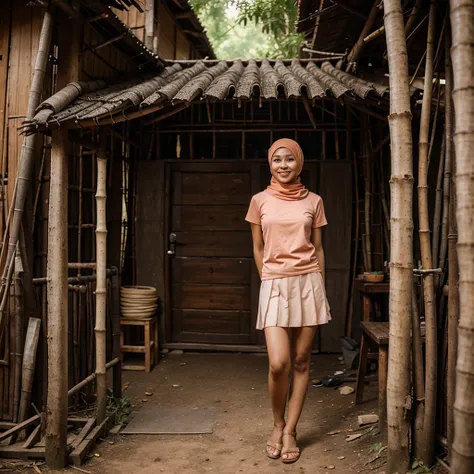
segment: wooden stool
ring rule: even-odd
[[[122,370],[132,370],[150,372],[152,367],[157,363],[159,354],[158,349],[158,326],[156,316],[143,319],[134,319],[120,318],[121,335],[121,357],[123,362],[125,353],[144,353],[144,365],[122,364]],[[131,327],[129,326],[144,327],[144,345],[125,345],[124,340],[125,339],[124,334],[125,327]]]
[[[385,431],[387,418],[387,399],[386,394],[387,384],[388,362],[389,332],[389,322],[361,322],[362,333],[360,353],[357,382],[355,403],[359,404],[363,402],[363,397],[365,381],[367,370],[368,349],[371,348],[378,352],[378,390],[379,412],[379,428],[381,432]]]

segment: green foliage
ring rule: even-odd
[[[434,466],[430,467],[432,468],[427,468],[423,463],[422,461],[416,459],[412,462],[411,469],[408,474],[425,474],[433,471],[433,469],[437,468],[439,465],[438,461]]]
[[[107,389],[107,416],[114,416],[114,424],[117,425],[122,423],[127,418],[131,411],[131,407],[129,399],[124,397],[122,398],[114,398],[113,393],[110,389]]]
[[[303,39],[302,35],[296,33],[297,5],[296,0],[191,0],[191,4],[204,26],[218,58],[227,59],[259,57],[297,57]]]

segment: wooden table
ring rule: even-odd
[[[371,315],[371,304],[372,300],[376,295],[381,294],[388,294],[390,285],[389,282],[375,283],[366,282],[362,279],[354,279],[354,287],[357,292],[362,295],[363,301],[363,314],[362,321],[370,321]]]

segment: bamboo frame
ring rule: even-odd
[[[429,162],[428,158],[429,134],[433,81],[433,63],[436,14],[435,2],[432,1],[430,6],[427,41],[425,71],[424,90],[420,124],[418,176],[418,195],[419,233],[421,257],[423,269],[433,269],[431,250],[429,216],[428,207],[428,170]],[[423,283],[426,332],[425,405],[425,415],[423,429],[423,449],[422,458],[425,466],[431,467],[434,461],[435,434],[436,422],[437,382],[437,324],[434,288],[434,275],[429,273],[424,275]]]
[[[67,191],[68,175],[68,133],[65,129],[53,132],[52,139],[51,168],[49,207],[48,236],[48,261],[47,265],[48,281],[48,378],[46,434],[46,460],[49,467],[55,469],[63,468],[66,464],[67,446],[67,417],[68,401],[67,397],[68,381],[68,322],[64,315],[68,313],[68,271],[67,267],[68,241],[67,221],[68,217],[68,195]]]
[[[412,353],[413,375],[414,403],[413,440],[413,451],[415,459],[420,459],[423,449],[423,435],[424,413],[424,399],[425,395],[424,378],[424,370],[420,321],[418,307],[418,303],[416,295],[415,288],[413,288],[412,297],[412,309],[411,313],[412,319]]]
[[[18,418],[21,390],[21,383],[23,352],[23,347],[24,341],[23,337],[24,317],[23,294],[22,282],[19,271],[15,271],[15,281],[14,285],[15,293],[14,329],[15,340],[14,341],[14,373],[14,387],[13,410],[13,421],[18,423]]]
[[[21,393],[20,404],[18,412],[18,422],[23,422],[27,418],[30,405],[36,362],[36,354],[40,333],[41,320],[36,318],[29,318],[28,327],[26,335],[22,365],[22,370]]]
[[[106,207],[107,188],[106,188],[107,178],[106,137],[103,129],[100,137],[101,145],[101,154],[97,156],[97,187],[96,200],[97,216],[96,239],[96,271],[97,275],[96,294],[96,324],[95,328],[96,346],[96,368],[95,372],[97,380],[97,417],[98,423],[102,423],[105,419],[106,415],[107,395],[106,364],[106,305],[107,297],[106,274],[107,240]]]
[[[453,95],[456,130],[454,137],[456,156],[456,209],[458,229],[458,238],[457,251],[459,263],[459,284],[460,314],[458,330],[458,350],[456,370],[456,383],[454,409],[454,436],[452,448],[451,471],[457,474],[466,474],[474,472],[474,438],[473,434],[474,420],[474,385],[472,381],[474,377],[473,358],[474,330],[474,278],[474,236],[472,232],[472,220],[474,212],[473,201],[474,190],[472,184],[474,175],[472,153],[474,146],[474,30],[472,26],[474,22],[474,11],[473,0],[450,0],[450,11],[452,39],[451,55],[453,67],[454,82]]]
[[[408,451],[410,424],[406,418],[405,405],[410,396],[410,337],[411,321],[409,317],[412,307],[413,224],[412,215],[413,189],[413,170],[410,96],[408,82],[408,68],[405,31],[400,0],[384,0],[384,23],[386,30],[387,51],[390,74],[390,114],[388,118],[390,127],[392,171],[391,182],[391,259],[390,267],[391,275],[389,300],[390,340],[387,386],[388,446],[388,472],[407,472],[409,468],[409,455]]]
[[[368,35],[375,21],[378,11],[379,0],[375,0],[365,24],[362,30],[356,43],[353,47],[348,56],[347,61],[346,72],[351,72],[356,66],[357,62],[360,58],[365,47],[367,43],[364,40]]]
[[[454,431],[454,408],[456,377],[456,364],[458,340],[457,333],[457,328],[459,316],[459,270],[458,257],[456,249],[457,243],[456,190],[455,184],[456,168],[456,158],[452,146],[454,112],[452,103],[453,73],[450,53],[451,35],[450,28],[448,23],[445,41],[445,127],[443,139],[447,145],[446,150],[452,156],[451,163],[451,178],[449,208],[448,260],[448,299],[447,332],[447,388],[446,399],[447,421],[448,459],[451,460]]]

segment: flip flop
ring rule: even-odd
[[[277,459],[280,457],[282,448],[283,447],[281,443],[276,443],[270,440],[268,440],[266,446],[266,451],[267,457],[271,458],[272,459]],[[268,448],[271,448],[275,450],[279,451],[277,455],[271,455]]]
[[[286,464],[290,464],[296,462],[300,457],[300,449],[297,447],[293,448],[287,448],[285,452],[281,452],[281,456],[284,454],[292,454],[296,453],[298,455],[297,456],[286,459],[285,460],[282,456],[281,458],[281,462]],[[295,440],[296,442],[296,432],[291,432],[289,433],[283,433],[283,436],[292,436]]]

